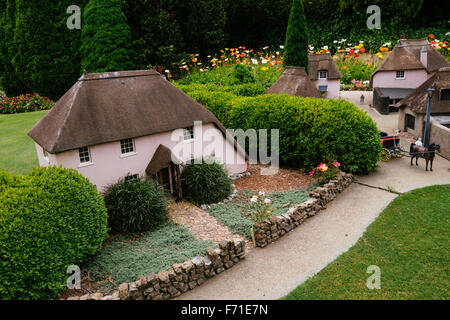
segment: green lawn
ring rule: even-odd
[[[161,226],[154,231],[138,235],[120,236],[107,242],[106,246],[89,262],[81,268],[84,272],[91,271],[91,279],[99,281],[101,291],[105,292],[122,283],[136,281],[141,277],[147,275],[152,272],[156,273],[160,271],[169,269],[173,264],[184,262],[198,255],[205,256],[207,248],[216,248],[214,242],[198,240],[192,235],[188,229],[183,226],[170,222]],[[111,274],[114,284],[106,280]]]
[[[437,299],[449,299],[450,278],[449,265],[450,260],[449,252],[450,248],[449,241],[450,185],[428,187],[410,192],[395,199],[373,224],[369,226],[367,230],[359,241],[350,250],[339,257],[314,277],[308,280],[283,299]],[[365,284],[370,275],[365,272],[370,265],[377,265],[381,271],[381,289],[369,290]]]
[[[229,228],[232,232],[251,239],[251,229],[254,223],[250,218],[245,215],[246,203],[245,199],[253,196],[252,192],[246,191],[240,192],[239,196],[231,202],[220,204],[208,209],[208,212],[221,223]],[[283,205],[288,203],[292,206],[299,204],[309,199],[309,188],[289,191],[276,192],[269,195],[266,197],[272,200],[272,207],[276,216],[287,212],[289,208],[282,208]]]
[[[30,172],[33,167],[39,166],[34,142],[27,134],[30,129],[49,111],[39,111],[35,112],[7,115],[0,115],[0,169],[13,174],[26,174]]]

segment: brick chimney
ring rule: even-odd
[[[420,56],[420,60],[423,65],[427,68],[428,67],[427,63],[428,65],[428,58],[427,47],[425,46],[423,46],[421,50]]]

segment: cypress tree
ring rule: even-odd
[[[77,4],[82,8],[85,0],[41,0],[32,2],[28,0],[16,0],[15,16],[16,24],[14,32],[15,48],[15,54],[12,60],[12,64],[18,77],[22,83],[27,85],[30,90],[53,99],[57,100],[73,85],[80,73],[80,56],[79,52],[80,38],[80,31],[67,29],[67,20],[69,16],[67,9],[70,5]]]
[[[89,72],[102,72],[131,70],[135,67],[133,60],[135,55],[131,45],[131,32],[125,16],[121,10],[120,3],[116,0],[90,0],[84,11],[83,18],[81,54],[82,58],[81,68]]]
[[[20,94],[29,90],[20,80],[16,75],[12,60],[14,56],[15,46],[14,38],[15,20],[15,0],[0,0],[0,78],[0,89],[4,90],[6,94],[11,96]]]
[[[290,66],[305,67],[307,73],[309,73],[308,52],[308,41],[306,21],[302,0],[293,0],[293,2],[289,19],[286,35],[284,62],[284,66]]]

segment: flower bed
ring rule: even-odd
[[[16,97],[0,97],[0,114],[10,114],[30,112],[44,110],[50,110],[53,106],[53,102],[49,99],[41,96],[37,94],[23,94]]]
[[[320,210],[324,209],[325,205],[334,199],[340,193],[353,182],[354,179],[352,174],[347,174],[340,172],[335,180],[331,180],[322,187],[318,187],[310,193],[310,199],[289,209],[286,214],[278,216],[271,216],[266,220],[260,223],[255,223],[253,229],[255,245],[262,248],[266,246],[300,225],[305,220],[309,217],[316,215]]]
[[[205,257],[198,256],[183,263],[174,264],[169,270],[161,271],[157,274],[151,273],[134,282],[122,284],[110,294],[106,296],[99,292],[91,294],[87,294],[80,297],[72,297],[67,300],[165,300],[179,296],[183,293],[193,289],[202,284],[208,279],[230,268],[235,264],[245,258],[245,242],[237,240],[221,242],[218,249],[207,249]]]

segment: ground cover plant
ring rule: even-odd
[[[28,131],[49,111],[37,111],[37,112],[18,114],[4,115],[0,115],[0,170],[4,170],[13,174],[27,174],[35,167],[39,166],[35,145],[33,140],[27,136]]]
[[[216,205],[208,209],[209,214],[216,218],[219,222],[227,226],[231,231],[249,239],[251,239],[251,229],[254,223],[250,216],[248,214],[248,203],[254,194],[249,191],[240,191],[238,196],[233,201]],[[298,189],[298,190],[275,192],[267,195],[266,197],[271,200],[271,207],[274,215],[285,214],[289,208],[286,205],[292,206],[306,201],[309,197],[309,193],[308,189]]]
[[[0,114],[9,114],[31,112],[36,111],[47,110],[51,109],[54,103],[49,99],[41,96],[37,94],[25,94],[15,97],[4,97],[0,96]]]
[[[67,269],[70,265],[78,265],[97,252],[107,236],[107,211],[102,197],[88,179],[84,177],[75,170],[51,167],[35,169],[29,175],[13,177],[4,173],[0,174],[0,244],[0,299],[52,299],[66,287]]]
[[[181,263],[198,255],[205,255],[207,248],[215,248],[216,246],[213,242],[196,240],[187,228],[172,222],[168,222],[161,225],[153,231],[140,234],[126,235],[122,235],[108,240],[106,244],[101,250],[90,262],[85,264],[82,269],[85,273],[90,272],[90,276],[93,281],[98,281],[99,288],[103,293],[118,286],[122,283],[135,281],[141,277],[153,272],[157,272],[169,269],[174,263]],[[106,279],[110,278],[111,282]]]
[[[450,299],[449,288],[448,266],[450,259],[448,247],[448,230],[450,206],[450,185],[441,185],[428,187],[412,191],[397,198],[387,207],[352,248],[331,263],[314,277],[308,280],[284,298],[305,300],[312,299],[372,299]],[[369,290],[366,285],[366,281],[370,274],[365,273],[370,265],[377,265],[381,271],[381,290]]]

